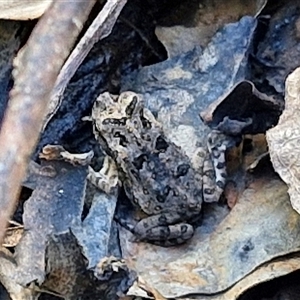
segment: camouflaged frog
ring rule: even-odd
[[[116,176],[123,185],[126,194],[133,204],[142,210],[147,215],[135,224],[125,224],[127,228],[140,240],[164,246],[170,246],[183,243],[192,237],[194,230],[192,223],[199,218],[203,199],[208,198],[214,193],[218,193],[218,199],[225,185],[225,160],[224,155],[225,149],[211,136],[210,141],[214,144],[210,149],[211,153],[217,157],[213,166],[218,170],[214,173],[217,177],[216,189],[207,188],[203,191],[203,180],[211,176],[211,169],[203,170],[207,164],[205,161],[206,151],[201,148],[196,152],[193,161],[183,152],[181,148],[168,140],[163,131],[161,124],[157,122],[151,112],[144,106],[143,99],[138,95],[132,92],[125,92],[118,96],[114,96],[107,93],[101,94],[95,102],[92,112],[92,119],[94,127],[94,134],[105,152],[110,158],[106,160],[105,172],[101,174],[93,173],[98,179],[98,185],[103,187],[103,183],[107,186],[108,179],[112,182],[116,182]],[[105,174],[112,173],[115,179],[111,180]],[[109,168],[118,172],[108,172]]]

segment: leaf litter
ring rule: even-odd
[[[237,11],[233,0],[232,9],[236,14],[226,19],[226,10],[222,11],[225,21],[216,24],[214,14],[218,16],[217,1],[211,7],[205,2],[198,11],[201,21],[188,26],[179,22],[174,28],[163,24],[157,27],[156,34],[166,46],[169,56],[167,60],[122,75],[119,91],[132,90],[143,95],[147,106],[163,124],[165,132],[190,155],[198,145],[205,145],[205,138],[211,127],[236,136],[243,134],[242,144],[228,152],[228,181],[231,185],[220,202],[204,205],[202,219],[192,240],[181,246],[165,248],[134,241],[132,234],[115,222],[114,214],[119,214],[117,198],[95,189],[86,179],[92,157],[91,152],[72,154],[59,145],[48,148],[41,157],[41,163],[30,162],[27,177],[22,184],[33,192],[25,202],[21,216],[21,223],[7,229],[6,240],[2,247],[0,259],[0,280],[13,299],[43,299],[46,293],[67,299],[133,299],[137,296],[159,299],[237,299],[248,290],[261,283],[299,270],[300,230],[297,151],[299,79],[299,30],[300,6],[295,0],[277,7],[256,1],[249,13],[249,7]],[[266,16],[270,16],[265,37],[257,35],[262,22]],[[191,39],[183,38],[181,44],[173,44],[174,32],[184,35],[191,35]],[[201,29],[201,36],[207,32],[206,43],[196,44]],[[205,22],[215,28],[204,29]],[[93,145],[96,158],[98,154]]]

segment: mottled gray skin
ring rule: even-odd
[[[119,172],[119,178],[123,184],[126,193],[129,199],[147,215],[135,225],[126,224],[129,229],[141,240],[165,246],[169,246],[182,243],[191,238],[194,231],[193,226],[189,223],[199,218],[203,199],[202,182],[202,174],[194,169],[188,156],[177,146],[168,140],[164,134],[161,126],[155,119],[149,110],[145,109],[142,99],[136,94],[132,92],[126,92],[117,97],[112,96],[107,93],[101,94],[95,103],[92,114],[95,135],[108,155],[112,157]],[[204,158],[203,153],[199,150],[197,159],[201,171]]]

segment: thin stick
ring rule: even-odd
[[[59,1],[54,1],[35,27],[28,41],[15,60],[15,68],[13,72],[15,82],[4,118],[0,135],[0,244],[3,239],[7,223],[14,210],[19,193],[22,180],[25,174],[29,158],[37,142],[50,98],[50,94],[60,69],[68,55],[72,46],[80,32],[96,0],[84,1]]]

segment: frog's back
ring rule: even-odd
[[[145,143],[143,148],[139,148],[139,152],[135,152],[135,157],[129,157],[124,162],[123,168],[126,174],[125,187],[131,199],[137,205],[148,215],[158,214],[162,212],[169,212],[173,211],[185,213],[185,210],[193,204],[197,205],[202,203],[202,187],[200,175],[195,172],[191,165],[189,158],[183,153],[179,147],[172,143],[167,141],[161,133],[160,138],[160,144],[164,143],[164,149],[152,149],[153,143]]]

